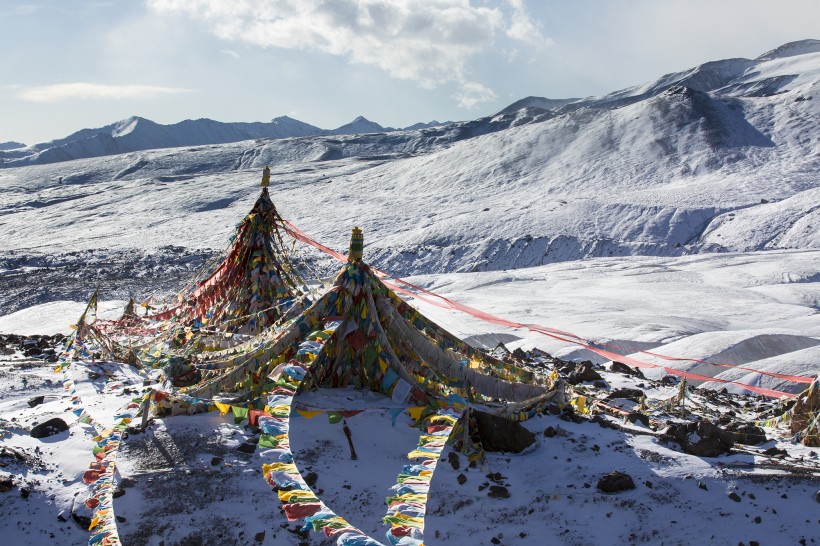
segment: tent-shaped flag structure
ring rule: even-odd
[[[259,445],[278,450],[277,458],[263,470],[271,485],[288,487],[278,492],[289,518],[307,518],[307,526],[338,537],[338,544],[369,544],[369,539],[326,508],[300,477],[289,451],[287,435],[291,402],[303,391],[324,388],[352,388],[379,392],[396,402],[411,404],[418,426],[424,430],[417,449],[407,457],[423,460],[401,469],[398,487],[390,498],[385,522],[391,526],[386,536],[391,544],[421,544],[426,494],[439,452],[450,437],[458,438],[458,448],[472,457],[481,449],[467,434],[456,434],[469,428],[468,410],[475,404],[505,419],[512,427],[548,404],[566,402],[563,384],[492,358],[456,338],[398,297],[362,260],[362,233],[354,228],[348,260],[325,295],[263,343],[195,357],[194,365],[202,377],[197,384],[155,397],[155,411],[162,413],[190,413],[215,407],[258,422],[264,433]]]
[[[291,259],[281,233],[284,223],[272,201],[266,183],[270,176],[266,169],[261,193],[251,210],[239,224],[222,259],[203,280],[192,279],[172,303],[152,314],[138,316],[130,302],[120,319],[115,321],[98,321],[89,327],[89,334],[107,356],[115,360],[168,368],[170,377],[184,376],[183,383],[193,377],[187,363],[190,354],[224,349],[258,335],[268,335],[278,322],[284,321],[289,314],[298,314],[307,304],[307,286]]]

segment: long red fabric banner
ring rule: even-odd
[[[438,307],[457,310],[486,322],[516,329],[523,328],[561,341],[580,346],[608,359],[636,367],[661,369],[668,374],[700,381],[710,381],[734,385],[751,392],[771,397],[793,397],[795,394],[679,370],[644,361],[596,346],[592,343],[572,333],[550,328],[536,324],[523,324],[508,320],[451,300],[407,281],[371,267],[387,286],[397,292],[414,297]],[[698,359],[668,356],[647,351],[636,351],[670,361],[688,361],[748,371],[794,382],[810,384],[813,378],[768,372],[730,364],[714,363]],[[346,256],[317,242],[286,220],[285,229],[291,236],[324,252],[340,261],[346,261]],[[398,284],[406,286],[416,292],[401,288]]]

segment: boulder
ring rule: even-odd
[[[613,361],[611,366],[610,371],[640,378],[645,379],[644,374],[638,369],[629,367],[629,366],[617,361]]]
[[[734,434],[734,439],[735,443],[745,445],[758,445],[767,441],[765,431],[761,428],[750,423],[733,423],[726,427],[726,428]]]
[[[640,389],[626,388],[619,388],[611,392],[605,399],[628,399],[636,402],[640,402],[640,399],[644,396],[644,392]]]
[[[585,361],[576,365],[574,371],[572,371],[566,381],[572,385],[576,385],[583,382],[591,382],[603,379],[601,375],[593,369],[592,363],[589,361]]]
[[[706,419],[686,424],[670,426],[667,433],[677,441],[686,453],[702,457],[714,457],[729,452],[734,444],[734,434],[718,427]]]
[[[485,451],[492,452],[520,452],[532,445],[535,441],[534,435],[518,422],[484,412],[473,410],[482,444]]]
[[[619,471],[613,471],[600,478],[596,487],[603,492],[608,493],[613,493],[628,490],[635,489],[635,485],[634,481],[630,475]]]
[[[67,430],[69,428],[65,421],[60,418],[55,417],[43,423],[37,425],[30,431],[30,436],[34,438],[43,438],[51,436]]]

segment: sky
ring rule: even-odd
[[[438,0],[59,0],[35,1],[0,0],[0,142],[15,141],[32,144],[63,137],[82,128],[100,127],[136,114],[163,124],[204,117],[224,121],[267,121],[283,114],[329,130],[361,115],[384,126],[403,127],[421,121],[468,120],[491,114],[528,95],[556,98],[582,97],[608,93],[714,60],[735,57],[754,58],[786,42],[820,37],[820,0],[791,0],[785,4],[766,0]]]

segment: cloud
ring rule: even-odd
[[[190,89],[137,85],[109,85],[78,82],[74,83],[58,84],[34,87],[21,87],[18,97],[23,100],[30,102],[55,102],[72,99],[137,99],[150,98],[158,96],[192,92]]]
[[[479,97],[490,97],[493,91],[469,80],[469,60],[491,46],[499,35],[529,43],[547,43],[520,0],[491,0],[475,5],[469,0],[236,0],[146,0],[149,9],[158,14],[187,16],[202,22],[213,34],[227,41],[240,41],[259,46],[315,51],[345,57],[352,63],[376,66],[394,78],[414,81],[422,87],[430,89],[447,84],[455,84],[461,88],[459,96],[471,97],[464,102],[474,104]]]
[[[509,5],[513,10],[510,23],[505,32],[508,37],[515,40],[523,42],[536,47],[540,47],[552,45],[553,41],[542,34],[538,24],[527,12],[522,0],[508,0]]]
[[[452,96],[458,103],[460,107],[467,108],[471,108],[480,103],[492,101],[496,98],[496,94],[490,89],[476,82],[465,82],[460,87],[459,91]]]
[[[241,55],[237,52],[233,50],[229,49],[223,49],[219,52],[230,57],[234,59],[239,59]]]

